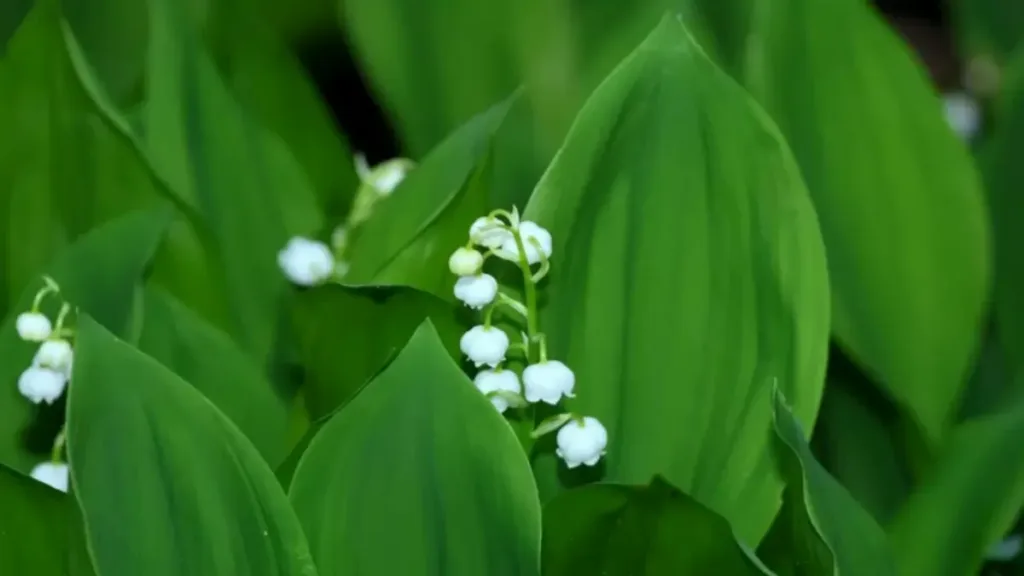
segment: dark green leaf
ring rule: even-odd
[[[91,576],[93,572],[86,548],[84,532],[74,499],[0,464],[0,519],[0,573],[39,576]]]
[[[316,571],[297,520],[273,474],[241,432],[203,396],[163,366],[113,336],[87,315],[79,318],[75,365],[68,407],[68,448],[75,494],[81,506],[97,571],[104,575],[233,576],[290,575],[315,576]]]
[[[430,321],[423,323],[393,363],[347,406],[324,425],[308,447],[295,472],[289,495],[309,538],[314,557],[323,575],[383,574],[465,576],[539,575],[541,517],[537,493],[526,457],[510,427],[451,360]]]
[[[900,576],[971,576],[977,573],[990,546],[999,541],[1014,522],[1024,504],[1024,406],[1024,400],[1019,398],[999,413],[971,420],[957,427],[939,453],[934,466],[888,529],[900,567]]]
[[[131,214],[110,222],[83,236],[63,252],[47,269],[48,274],[58,282],[67,301],[93,316],[108,329],[126,337],[132,328],[133,304],[138,284],[170,222],[170,214],[167,208]],[[29,309],[37,292],[44,284],[38,279],[25,289],[0,331],[0,381],[8,383],[0,393],[0,460],[21,472],[27,471],[41,457],[33,456],[25,450],[23,435],[35,412],[33,405],[20,395],[15,384],[20,374],[30,365],[35,351],[32,345],[20,340],[15,329],[16,315]],[[45,308],[53,320],[58,306],[51,299]]]
[[[544,507],[543,572],[545,576],[574,576],[585,574],[608,576],[651,576],[713,573],[734,576],[771,574],[750,552],[737,542],[727,521],[657,476],[648,487],[607,484],[590,485],[562,493]]]
[[[140,350],[163,364],[199,390],[234,423],[272,466],[278,464],[287,453],[288,404],[275,390],[258,366],[225,334],[161,289],[149,286],[144,293],[144,322],[138,346]]]
[[[458,309],[429,294],[407,287],[350,287],[331,284],[298,294],[295,315],[295,329],[301,363],[308,373],[304,389],[307,410],[313,419],[321,418],[351,399],[358,389],[375,376],[391,357],[404,346],[417,327],[428,317],[433,322],[451,356],[457,359],[459,355],[459,339],[465,330],[458,320]]]
[[[842,346],[916,418],[927,438],[935,441],[953,416],[978,343],[989,287],[989,234],[981,188],[968,151],[946,123],[941,105],[925,74],[899,39],[863,0],[778,0],[764,4],[752,29],[749,54],[757,54],[746,70],[749,87],[777,122],[793,150],[814,201],[826,247],[832,292],[833,331]]]
[[[567,363],[576,372],[577,398],[568,404],[573,411],[598,417],[609,429],[605,478],[618,483],[644,483],[658,473],[730,521],[744,543],[758,543],[777,512],[782,485],[771,461],[771,380],[777,377],[797,406],[797,418],[805,427],[814,421],[820,399],[828,341],[828,292],[823,248],[809,199],[788,151],[768,119],[746,93],[708,60],[677,19],[667,17],[649,38],[592,94],[556,159],[535,190],[524,216],[550,229],[554,239],[551,276],[541,320],[552,356]],[[586,480],[586,474],[561,474],[553,455],[542,455],[535,463],[544,498],[560,484]]]
[[[276,265],[276,255],[292,234],[309,234],[319,229],[321,224],[312,187],[302,169],[281,141],[272,133],[252,121],[233,99],[183,12],[186,7],[168,0],[150,3],[150,46],[147,76],[148,99],[144,124],[146,151],[158,173],[168,181],[172,189],[198,211],[211,232],[216,253],[231,312],[231,336],[260,361],[267,360],[281,297],[286,289],[286,281]]]
[[[783,510],[762,546],[761,555],[769,566],[781,575],[806,576],[897,576],[896,565],[884,531],[871,516],[814,458],[799,424],[791,412],[781,392],[777,390],[774,396],[774,414],[775,430],[781,443],[779,459],[787,481]]]

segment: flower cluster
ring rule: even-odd
[[[556,407],[563,398],[574,398],[575,374],[565,363],[548,358],[545,335],[539,330],[537,308],[537,285],[549,272],[553,246],[550,232],[534,222],[521,220],[514,207],[512,212],[498,210],[471,223],[468,243],[453,252],[448,261],[450,271],[458,277],[454,286],[454,296],[471,309],[483,311],[483,321],[466,332],[461,338],[460,349],[479,370],[474,379],[475,386],[489,398],[499,412],[504,413],[510,408],[527,410],[540,403]],[[595,417],[561,413],[539,422],[532,435],[534,439],[557,429],[557,453],[570,469],[582,465],[594,466],[599,461],[607,446],[607,431]],[[483,270],[485,261],[491,257],[516,264],[523,273],[525,302],[521,302],[500,289],[497,279]],[[493,314],[501,306],[511,309],[526,325],[520,342],[513,343],[505,331],[492,324]],[[527,364],[520,375],[506,366],[506,355],[511,352],[523,353]]]
[[[347,220],[333,231],[329,246],[321,241],[301,236],[292,237],[277,256],[278,265],[289,281],[300,286],[313,286],[323,283],[332,277],[341,278],[347,274],[349,266],[344,257],[350,234],[369,218],[378,202],[392,194],[414,165],[410,160],[399,158],[393,159],[371,168],[362,154],[355,156],[356,171],[361,182]]]
[[[52,295],[59,295],[60,289],[56,282],[44,276],[44,286],[36,295],[30,310],[19,315],[16,320],[16,330],[21,340],[39,344],[31,365],[22,372],[17,383],[19,392],[34,404],[53,404],[62,396],[72,377],[74,332],[67,324],[71,306],[64,302],[54,323],[40,310],[44,299]],[[61,432],[55,444],[52,460],[38,465],[31,472],[32,477],[66,493],[68,482],[68,467],[60,459],[65,435]]]

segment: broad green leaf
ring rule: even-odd
[[[356,288],[330,284],[298,295],[294,314],[298,353],[307,374],[304,389],[306,407],[312,419],[319,419],[351,399],[357,391],[381,370],[389,359],[401,350],[419,325],[428,317],[438,331],[443,343],[453,358],[459,358],[459,340],[465,329],[459,319],[459,309],[429,294],[405,287],[368,287]]]
[[[905,447],[900,441],[902,430],[902,416],[893,404],[863,378],[829,376],[817,426],[814,431],[812,444],[817,461],[882,525],[888,523],[910,493],[912,479]],[[832,357],[828,370],[833,371],[837,363]]]
[[[117,104],[127,107],[136,103],[141,95],[146,56],[146,45],[148,37],[147,16],[147,2],[138,2],[134,0],[61,0],[63,14],[104,88]]]
[[[74,499],[4,466],[0,465],[0,520],[0,573],[39,576],[91,576],[93,572],[85,547],[85,537]]]
[[[1024,176],[1024,168],[1019,161],[1021,148],[1024,143],[1024,50],[1008,73],[1014,77],[1006,88],[998,107],[998,121],[990,139],[981,150],[979,164],[985,177],[994,236],[995,275],[994,292],[995,321],[1000,341],[1006,352],[1007,361],[1012,372],[1024,374],[1024,304],[1020,296],[1024,288],[1024,261],[1021,257],[1020,247],[1024,239],[1024,229],[1020,225],[1020,218],[1024,211],[1024,196],[1021,192],[1021,183]]]
[[[20,27],[0,65],[0,125],[4,126],[0,142],[0,259],[3,269],[0,291],[4,297],[2,308],[13,305],[24,287],[41,273],[50,260],[68,243],[100,223],[140,207],[153,205],[160,197],[131,144],[111,128],[84,91],[68,58],[55,1],[39,2]]]
[[[73,486],[83,513],[91,551],[99,574],[113,576],[134,574],[234,576],[287,575],[316,576],[316,571],[300,527],[283,491],[259,454],[234,425],[203,396],[169,370],[115,337],[85,314],[79,318],[75,365],[68,407],[68,448]]]
[[[213,30],[214,53],[219,55],[220,70],[240,104],[262,124],[280,137],[301,164],[315,189],[322,210],[340,219],[358,185],[351,154],[328,108],[298,61],[273,26],[273,22],[265,20],[248,2],[237,0],[220,0],[212,4],[209,27]]]
[[[127,337],[130,332],[134,319],[133,301],[136,289],[170,222],[170,212],[166,209],[133,213],[110,222],[83,236],[67,248],[45,271],[60,285],[63,298],[81,310],[92,315],[109,330]],[[29,309],[38,290],[44,285],[40,277],[27,286],[0,330],[0,382],[8,383],[0,390],[0,461],[24,473],[46,455],[33,456],[25,450],[23,435],[37,408],[18,393],[16,383],[21,373],[31,364],[36,348],[18,337],[15,325],[17,315]],[[51,298],[45,302],[44,309],[54,320],[60,303]]]
[[[659,477],[655,478],[648,487],[607,484],[589,485],[565,492],[544,506],[543,568],[545,576],[576,576],[582,574],[600,574],[606,576],[650,576],[715,573],[739,576],[772,574],[747,549],[737,542],[727,521]]]
[[[144,293],[143,326],[138,345],[140,350],[161,363],[191,384],[233,421],[271,466],[278,464],[287,453],[287,429],[289,410],[286,399],[280,396],[258,366],[229,337],[163,290],[150,286]]]
[[[31,9],[33,5],[33,0],[10,0],[0,5],[0,57],[2,57],[6,51],[7,44]]]
[[[453,362],[429,320],[421,325],[397,358],[364,391],[320,429],[299,463],[288,494],[302,523],[321,575],[374,575],[381,574],[465,576],[539,575],[541,520],[537,492],[525,454],[507,423]]]
[[[899,564],[901,576],[971,576],[978,573],[989,547],[1000,540],[1015,520],[1024,502],[1024,412],[1024,400],[1018,399],[999,413],[971,420],[955,428],[937,457],[934,466],[888,529]]]
[[[884,531],[871,516],[814,458],[799,424],[790,410],[782,393],[777,390],[773,398],[775,431],[780,441],[780,463],[787,480],[783,510],[762,546],[761,556],[771,568],[781,575],[896,576],[896,565]]]
[[[826,247],[832,291],[833,332],[844,349],[917,419],[927,439],[936,440],[954,412],[978,344],[989,287],[989,234],[981,189],[969,153],[946,123],[940,103],[925,74],[899,39],[863,0],[776,0],[765,3],[754,21],[749,53],[757,55],[747,70],[748,86],[780,126],[800,165],[818,215]]]
[[[774,377],[784,384],[802,426],[813,424],[821,396],[828,341],[828,295],[823,248],[807,193],[789,153],[768,119],[736,84],[708,60],[678,20],[667,16],[646,41],[597,89],[583,109],[558,156],[535,190],[524,216],[550,229],[555,243],[541,322],[551,356],[565,362],[576,372],[577,398],[568,404],[576,412],[597,416],[609,429],[609,444],[604,476],[609,482],[644,483],[657,473],[727,519],[745,544],[756,545],[776,514],[783,485],[771,461],[771,390]],[[535,463],[545,500],[560,485],[586,480],[586,474],[560,472],[553,455],[544,454]]]
[[[951,4],[954,28],[958,35],[960,47],[965,57],[986,57],[993,58],[996,64],[1005,64],[1016,49],[1024,44],[1024,4],[997,0],[954,0]]]
[[[376,204],[373,217],[366,221],[354,240],[351,249],[351,267],[344,280],[354,284],[376,283],[410,285],[452,301],[451,286],[453,282],[447,264],[451,252],[467,242],[469,228],[475,219],[490,212],[489,154],[494,136],[517,97],[515,95],[474,118],[438,146],[408,175],[391,197]]]
[[[198,36],[183,12],[186,7],[169,0],[156,0],[149,5],[150,40],[147,75],[148,96],[144,126],[147,153],[157,171],[184,200],[197,209],[209,229],[231,311],[231,335],[261,362],[268,356],[280,302],[287,284],[276,263],[276,255],[291,234],[311,234],[321,226],[313,190],[301,167],[277,136],[252,120],[234,100],[199,42]]]

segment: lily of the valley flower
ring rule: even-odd
[[[20,338],[27,341],[36,342],[41,342],[49,338],[52,333],[53,329],[52,323],[46,315],[38,312],[27,312],[19,315],[16,320],[16,329]]]
[[[511,240],[513,237],[511,232],[505,228],[501,221],[493,217],[482,217],[474,221],[470,228],[469,234],[471,242],[492,249],[497,249],[502,247],[506,241]]]
[[[34,357],[33,365],[38,367],[47,368],[63,374],[68,378],[70,378],[73,360],[73,350],[71,345],[67,340],[59,339],[46,340],[41,346]]]
[[[525,391],[525,397],[528,402],[544,402],[551,405],[556,405],[564,397],[570,398],[574,397],[573,390],[575,382],[575,374],[563,363],[555,359],[527,366],[523,373],[523,380]]]
[[[30,473],[31,477],[54,488],[63,492],[67,492],[69,483],[69,470],[67,464],[60,462],[44,462],[35,466]]]
[[[303,286],[310,286],[321,283],[330,277],[335,268],[335,260],[330,248],[321,242],[301,237],[293,237],[278,254],[278,264],[287,278],[293,283]]]
[[[476,275],[479,271],[483,264],[484,258],[482,254],[476,250],[464,247],[460,247],[451,255],[448,262],[450,271],[454,274],[460,276],[469,276]]]
[[[560,429],[556,436],[556,454],[565,461],[568,468],[575,468],[583,464],[589,466],[597,464],[607,447],[608,437],[606,429],[596,418],[587,416],[578,420],[572,419]]]
[[[964,140],[969,141],[973,139],[980,129],[981,125],[981,112],[980,107],[976,100],[966,93],[951,93],[944,96],[944,104],[947,121],[956,133]]]
[[[33,365],[24,371],[20,376],[18,382],[18,391],[36,405],[42,402],[53,404],[63,393],[68,381],[67,374],[56,369]]]
[[[485,395],[494,392],[506,392],[519,395],[521,392],[521,385],[518,377],[514,371],[502,369],[500,370],[483,370],[478,373],[474,379],[475,386]],[[508,409],[509,405],[508,400],[498,395],[490,397],[491,402],[499,412],[503,413]]]
[[[547,230],[533,222],[523,221],[518,228],[528,264],[536,264],[551,257],[552,251],[552,236]],[[518,262],[520,253],[517,242],[513,236],[505,239],[499,248],[495,250],[495,254],[502,259]]]
[[[363,182],[369,184],[380,196],[388,196],[393,192],[415,166],[411,159],[397,158],[383,162],[371,168],[364,154],[355,154],[355,160],[357,174]]]
[[[510,340],[504,331],[493,326],[478,325],[472,328],[464,334],[460,340],[460,350],[478,367],[485,366],[496,367],[505,360],[505,356],[510,344]]]
[[[495,278],[488,274],[478,274],[473,276],[462,276],[455,282],[454,291],[455,297],[472,309],[480,309],[492,303],[498,294],[498,284]]]

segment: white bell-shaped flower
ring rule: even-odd
[[[303,286],[311,286],[326,280],[332,273],[335,267],[334,257],[329,247],[321,242],[301,237],[293,237],[278,254],[278,263],[284,274],[291,282]]]
[[[486,365],[493,368],[503,362],[510,343],[508,336],[504,331],[493,326],[489,327],[479,325],[472,328],[464,334],[460,340],[460,350],[478,367]]]
[[[563,363],[555,359],[527,366],[523,373],[523,381],[526,400],[531,403],[542,402],[552,405],[557,404],[563,396],[570,398],[574,397],[573,390],[575,382],[575,376],[572,370]]]
[[[42,342],[51,336],[53,329],[52,324],[48,317],[43,314],[36,312],[27,312],[19,315],[16,320],[16,329],[20,338],[27,341],[38,342]]]
[[[405,178],[412,167],[412,163],[405,159],[393,159],[380,164],[373,169],[370,181],[375,189],[379,192],[381,196],[388,196],[394,191]]]
[[[980,107],[976,100],[967,94],[957,92],[944,95],[944,104],[947,121],[956,133],[964,140],[969,141],[973,139],[980,130],[982,121]]]
[[[568,468],[575,468],[583,464],[590,466],[595,465],[605,453],[608,440],[607,429],[595,418],[587,416],[578,421],[574,419],[565,424],[558,432],[556,438],[557,447],[556,454],[565,461]]]
[[[483,255],[476,250],[464,247],[460,247],[451,255],[448,262],[450,271],[457,276],[472,276],[477,274],[482,266],[484,261]]]
[[[33,360],[33,365],[53,370],[66,375],[69,377],[73,360],[73,350],[71,345],[67,340],[61,339],[54,339],[43,342],[36,354]]]
[[[518,228],[526,255],[527,262],[532,265],[539,263],[544,259],[550,259],[552,252],[552,237],[550,232],[533,222],[523,221]],[[502,259],[514,262],[519,262],[519,250],[515,238],[510,235],[503,242],[500,248],[495,250],[495,254]]]
[[[501,221],[493,217],[482,217],[474,221],[470,228],[469,234],[471,241],[475,244],[484,246],[491,249],[497,249],[503,246],[506,241],[512,238],[512,233],[506,229]]]
[[[480,309],[493,302],[498,292],[498,284],[495,278],[488,274],[479,274],[472,276],[462,276],[456,282],[454,288],[454,296],[472,309]]]
[[[34,479],[63,492],[67,492],[69,483],[69,469],[66,463],[52,462],[44,462],[35,466],[29,475]]]
[[[18,383],[18,391],[36,405],[42,402],[52,404],[62,395],[67,383],[67,376],[63,372],[49,368],[33,365],[27,369],[20,375]]]
[[[521,394],[521,385],[518,377],[514,371],[502,369],[503,370],[483,370],[478,373],[474,379],[474,383],[478,390],[486,395],[493,392],[506,392],[516,394]],[[500,396],[497,395],[490,397],[491,402],[498,411],[503,413],[508,409],[509,405],[508,400]]]

